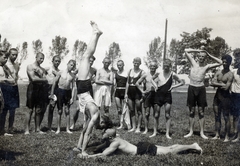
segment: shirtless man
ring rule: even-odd
[[[119,129],[123,128],[124,113],[123,112],[123,106],[125,103],[124,97],[125,93],[126,85],[127,81],[128,73],[125,69],[124,71],[124,61],[122,60],[118,60],[117,65],[118,71],[114,74],[114,78],[115,94],[114,92],[115,102],[116,104],[119,117],[120,125],[118,128]],[[130,124],[126,124],[128,125],[128,129],[130,129]]]
[[[66,117],[67,121],[67,125],[66,129],[67,133],[71,134],[72,133],[70,130],[70,110],[69,112],[70,106],[73,102],[73,94],[72,89],[75,85],[76,87],[75,80],[75,74],[71,72],[75,69],[76,63],[76,61],[74,60],[69,60],[69,61],[67,64],[67,69],[63,71],[59,72],[59,73],[56,77],[52,87],[51,94],[50,98],[52,98],[54,94],[54,91],[57,84],[58,86],[56,94],[57,98],[58,116],[58,122],[56,134],[60,134],[61,118],[62,113],[64,110]]]
[[[103,157],[112,154],[117,150],[119,150],[123,153],[133,155],[142,155],[147,154],[152,156],[159,155],[164,155],[169,153],[176,154],[187,150],[191,150],[198,151],[201,155],[202,153],[202,148],[196,143],[194,143],[190,145],[181,145],[177,144],[170,146],[163,146],[155,145],[151,143],[147,142],[140,142],[136,145],[132,144],[129,142],[121,138],[116,136],[116,130],[114,129],[107,129],[103,134],[102,139],[105,139],[110,141],[110,145],[101,153],[91,155],[85,154],[86,155],[80,154],[78,154],[78,157],[83,158]]]
[[[90,135],[95,125],[100,125],[104,128],[107,124],[101,119],[100,118],[100,112],[91,95],[90,96],[91,84],[91,80],[89,75],[90,69],[90,64],[89,59],[94,53],[95,52],[98,40],[102,33],[98,28],[97,24],[95,22],[91,22],[92,27],[93,29],[92,36],[89,43],[86,51],[83,55],[80,60],[78,73],[77,88],[80,110],[84,115],[84,120],[83,129],[81,133],[77,147],[78,148],[74,148],[74,151],[78,151],[76,150],[82,151],[82,154],[85,154],[86,147],[89,141],[90,137]]]
[[[113,74],[110,69],[109,71],[109,66],[111,63],[109,58],[105,57],[103,60],[103,68],[97,70],[95,82],[96,86],[96,89],[94,94],[94,98],[95,102],[99,108],[100,109],[103,102],[104,106],[104,112],[108,117],[109,112],[109,108],[111,104],[111,87],[113,83]]]
[[[215,115],[215,129],[216,133],[215,137],[212,138],[215,139],[220,139],[221,121],[221,113],[223,113],[223,115],[225,122],[225,130],[226,132],[224,142],[228,142],[229,141],[230,127],[230,116],[229,118],[230,111],[232,106],[231,99],[230,89],[233,78],[233,73],[230,71],[229,66],[230,66],[232,61],[232,57],[229,55],[223,55],[222,58],[223,69],[216,72],[212,81],[212,86],[217,87],[219,87],[218,88],[215,95],[213,103],[213,107]]]
[[[5,105],[3,111],[1,115],[1,125],[5,126],[6,117],[9,110],[9,117],[8,121],[9,123],[8,128],[8,132],[4,134],[13,134],[14,132],[13,123],[14,125],[15,111],[17,107],[18,109],[19,105],[19,94],[17,82],[18,80],[18,74],[20,66],[16,61],[18,54],[18,53],[17,49],[13,48],[11,48],[7,54],[9,54],[9,58],[5,66],[3,67],[9,70],[9,76],[7,77],[12,77],[15,81],[15,83],[13,85],[12,83],[8,84],[2,84],[1,86],[4,97]]]
[[[30,134],[29,131],[30,124],[33,111],[35,112],[35,131],[41,134],[45,134],[40,129],[40,124],[41,120],[46,108],[46,104],[48,100],[48,86],[46,76],[47,72],[43,67],[42,69],[41,65],[44,60],[44,54],[40,52],[36,54],[36,60],[34,63],[27,66],[27,73],[29,80],[29,84],[27,90],[27,102],[26,106],[29,108],[29,112],[26,115],[26,119],[25,126],[26,124],[25,134]]]
[[[8,91],[6,91],[10,86],[14,86],[16,83],[14,78],[11,74],[11,72],[9,68],[7,68],[5,64],[7,63],[8,57],[10,55],[5,52],[0,50],[0,89],[4,92],[2,93],[1,94],[1,108],[0,113],[1,111],[0,118],[0,135],[11,136],[13,135],[11,134],[5,133],[4,129],[5,127],[6,116],[7,112],[11,105],[9,102],[11,96],[8,95]]]
[[[130,112],[130,114],[132,125],[132,129],[128,131],[131,132],[135,131],[136,133],[140,133],[140,130],[142,118],[142,102],[141,104],[142,95],[141,91],[135,85],[139,78],[140,80],[141,76],[145,74],[145,72],[141,69],[140,68],[141,62],[141,58],[137,57],[133,59],[133,62],[134,68],[129,71],[126,87],[125,95],[125,99],[127,100]],[[138,124],[136,127],[136,121],[135,108],[136,108],[138,115]]]
[[[173,73],[171,69],[172,69],[172,63],[170,59],[165,59],[163,63],[163,68],[158,75],[158,79],[156,81],[158,89],[157,88],[156,94],[154,100],[154,131],[152,135],[149,137],[153,137],[156,136],[157,132],[158,122],[160,114],[161,107],[164,105],[165,109],[166,127],[166,138],[171,139],[170,135],[169,135],[171,119],[170,112],[172,103],[172,99],[171,90],[180,86],[184,85],[184,80],[182,80],[176,75],[178,74]],[[178,83],[176,84],[172,85],[174,80]]]
[[[71,107],[73,108],[73,114],[71,122],[72,120],[72,124],[70,128],[72,131],[75,127],[75,125],[79,115],[80,109],[78,109],[78,107],[73,104],[75,104],[79,105],[79,100],[77,98],[77,89],[76,87],[72,90],[74,90],[74,100],[75,100]],[[96,74],[97,70],[93,67],[92,66],[96,58],[94,56],[90,56],[89,60],[90,64],[90,69],[89,76],[91,80],[91,86],[89,92],[90,90],[90,94],[93,98],[93,89],[92,84],[95,83]],[[75,93],[76,91],[76,95]]]
[[[200,136],[204,139],[208,139],[208,137],[204,135],[204,107],[205,109],[207,103],[206,100],[206,89],[204,85],[204,80],[206,72],[210,69],[221,65],[222,61],[219,59],[211,55],[207,52],[203,50],[185,49],[185,55],[190,63],[191,68],[190,73],[190,84],[188,88],[188,92],[187,105],[188,106],[190,111],[190,115],[189,122],[190,132],[186,135],[183,137],[187,138],[193,135],[193,131],[195,112],[195,107],[197,103],[198,108],[200,127]],[[206,56],[210,57],[212,59],[218,63],[209,64],[205,65]],[[197,52],[198,60],[198,62],[195,61],[191,54],[191,53],[196,52]]]
[[[60,65],[61,61],[61,60],[60,56],[56,55],[54,56],[53,56],[52,60],[52,64],[51,68],[47,71],[47,75],[46,77],[48,81],[48,94],[50,95],[52,90],[52,86],[55,80],[55,78],[58,74],[60,71],[58,67]],[[49,131],[54,132],[52,129],[53,112],[56,104],[56,101],[52,100],[54,99],[49,99],[49,102],[46,110],[48,111],[48,127]],[[55,86],[54,93],[56,95],[57,86],[56,88]]]
[[[233,107],[232,108],[231,113],[233,117],[233,122],[234,134],[234,140],[231,141],[234,142],[238,142],[240,139],[240,117],[239,119],[240,111],[240,76],[240,53],[239,51],[235,51],[233,54],[235,57],[234,68],[236,68],[232,70],[233,76],[233,81],[231,86],[231,90],[232,94],[231,95],[232,103]]]
[[[143,133],[143,134],[147,134],[148,130],[148,126],[150,111],[151,108],[154,108],[154,104],[155,90],[157,89],[157,85],[154,81],[156,80],[157,76],[160,73],[156,73],[156,68],[157,70],[158,66],[157,62],[153,61],[151,63],[150,61],[149,67],[150,71],[142,76],[141,77],[136,83],[136,87],[142,92],[143,98],[143,102],[144,108],[142,112],[144,119],[145,129]],[[145,84],[146,89],[144,91],[143,89],[141,85],[141,84]],[[154,79],[152,78],[155,77]]]

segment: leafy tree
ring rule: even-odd
[[[73,51],[73,55],[72,55],[75,60],[77,59],[81,59],[79,58],[83,55],[87,48],[87,44],[85,42],[78,40],[76,40],[74,44]]]
[[[119,44],[114,42],[111,44],[110,43],[109,49],[106,53],[106,57],[110,58],[111,59],[112,67],[113,70],[116,65],[118,59],[122,56]]]
[[[50,55],[50,57],[52,57],[57,54],[58,55],[61,57],[62,60],[69,52],[69,51],[67,43],[67,38],[59,36],[55,36],[55,39],[52,39],[52,47],[49,47]]]
[[[27,49],[28,45],[27,42],[23,42],[22,47],[20,54],[20,60],[19,64],[23,64],[22,63],[26,58],[27,60],[28,53]]]
[[[153,60],[158,62],[159,64],[160,65],[161,65],[163,52],[164,46],[164,42],[161,42],[161,38],[159,37],[156,38],[155,37],[149,45],[149,51],[147,52],[147,56],[144,57],[144,62],[147,67],[149,63],[149,62]]]
[[[40,39],[37,40],[32,42],[32,46],[35,54],[39,53],[37,52],[42,52],[43,51],[42,47],[42,43]]]
[[[208,47],[209,52],[210,52],[214,55],[219,58],[221,58],[223,55],[228,54],[232,52],[231,49],[222,37],[216,37],[215,39],[211,40],[210,44],[209,45],[209,49]]]

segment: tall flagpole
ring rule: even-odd
[[[166,58],[166,52],[167,38],[167,25],[168,21],[166,18],[165,29],[165,33],[164,46],[164,53],[163,60],[167,59]]]

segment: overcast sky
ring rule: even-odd
[[[211,37],[212,39],[218,36],[223,37],[229,45],[234,49],[240,47],[240,12],[239,8],[240,4],[240,0],[230,0],[226,1],[220,0],[164,0],[64,0],[50,0],[46,1],[34,0],[6,0],[8,1],[1,0],[0,11],[0,31],[2,39],[7,38],[14,48],[15,47],[27,40],[30,48],[33,40],[40,39],[43,43],[43,53],[48,54],[48,47],[51,46],[51,40],[57,35],[67,37],[70,51],[72,50],[74,42],[78,39],[88,43],[91,33],[90,20],[95,21],[103,32],[98,44],[97,50],[95,54],[97,58],[95,66],[100,67],[102,66],[101,62],[111,42],[115,42],[119,43],[122,53],[122,57],[126,62],[127,66],[131,67],[133,58],[137,56],[144,57],[148,49],[148,45],[155,37],[159,36],[164,40],[165,22],[168,18],[168,35],[167,42],[169,43],[172,38],[181,39],[180,35],[183,31],[191,33],[204,27],[212,28]],[[28,63],[34,61],[34,59],[29,59]],[[29,53],[32,54],[34,53],[29,48]]]

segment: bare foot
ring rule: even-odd
[[[28,135],[31,133],[29,131],[24,131],[26,132],[23,134]]]
[[[225,138],[223,142],[229,142],[230,141],[229,138]]]
[[[232,140],[232,142],[238,142],[239,140],[238,136],[236,139]]]
[[[67,133],[71,134],[74,133],[69,130],[66,130]]]
[[[141,134],[147,134],[148,130],[146,130]]]
[[[193,134],[191,131],[190,133],[184,136],[184,138],[187,138],[192,136]]]
[[[13,135],[14,134],[4,133],[4,136],[7,136],[12,137]]]
[[[140,133],[140,129],[136,129],[135,133]]]
[[[90,22],[90,23],[93,29],[93,33],[95,33],[100,36],[103,32],[100,30],[99,30],[98,26],[95,22],[91,21]]]
[[[203,134],[200,134],[200,136],[204,139],[208,139],[208,137]]]
[[[73,124],[70,128],[72,131],[74,129],[74,125]]]
[[[150,136],[148,137],[150,138],[154,137],[158,134],[154,133]]]
[[[121,125],[116,129],[122,129],[124,127]]]
[[[58,130],[57,129],[56,134],[59,134],[60,132],[60,130]]]
[[[196,150],[200,151],[200,155],[201,155],[203,151],[202,148],[197,144],[199,143],[195,143],[192,145],[194,145]]]
[[[80,148],[75,147],[74,146],[73,151],[77,152],[81,152],[83,150]]]
[[[173,139],[168,135],[166,133],[166,138],[169,139]]]
[[[216,140],[218,139],[219,141],[220,137],[221,136],[217,135],[211,139]]]
[[[127,132],[132,132],[136,130],[136,128],[132,128],[132,129]]]
[[[46,134],[46,133],[40,130],[41,131],[37,131],[38,134]]]

